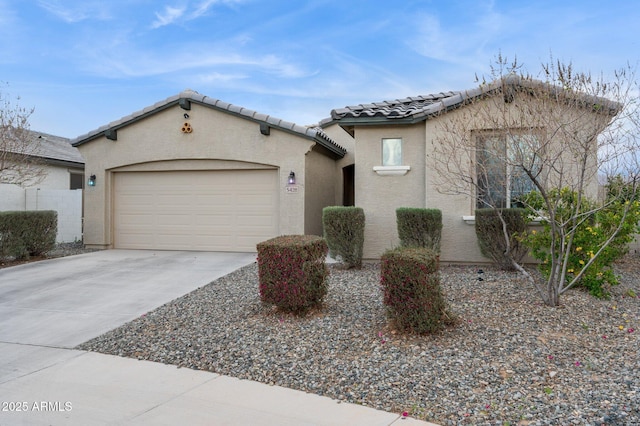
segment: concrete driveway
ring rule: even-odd
[[[340,403],[325,397],[202,371],[71,349],[77,345],[125,323],[153,309],[254,261],[255,254],[191,252],[110,250],[28,264],[0,270],[0,425],[180,425],[337,425],[388,426],[394,424],[429,425],[423,422],[353,404]]]
[[[197,252],[127,250],[106,250],[98,252],[43,261],[0,270],[0,342],[66,348],[70,348],[119,326],[149,311],[254,261],[256,257],[255,253]]]

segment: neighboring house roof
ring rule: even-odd
[[[33,131],[29,131],[31,137],[40,139],[40,148],[37,156],[42,158],[50,162],[57,162],[72,163],[77,166],[83,168],[85,162],[78,149],[72,146],[70,139],[41,132]]]
[[[462,106],[479,97],[488,96],[504,92],[508,88],[528,88],[541,87],[551,91],[563,90],[562,89],[537,80],[527,79],[514,75],[503,78],[470,90],[462,91],[453,91],[401,99],[349,106],[331,111],[331,117],[321,121],[320,126],[324,126],[337,122],[343,125],[356,125],[397,124],[401,123],[410,124],[426,120],[442,113]],[[588,95],[584,95],[582,100],[585,106],[592,107],[596,105],[607,107],[607,112],[613,115],[618,112],[620,105],[609,100]]]
[[[99,128],[72,140],[72,145],[76,147],[102,136],[110,138],[117,137],[115,132],[119,129],[158,112],[176,105],[186,106],[185,102],[192,102],[234,115],[260,124],[265,127],[265,132],[269,128],[273,128],[312,140],[328,150],[333,155],[340,158],[346,154],[346,150],[335,142],[319,127],[311,127],[303,126],[231,104],[201,94],[192,90],[185,90],[179,94],[168,98],[155,104]]]
[[[70,139],[41,132],[21,128],[20,133],[24,130],[24,135],[35,143],[31,149],[23,150],[18,145],[14,147],[21,151],[13,151],[11,148],[12,144],[5,144],[7,151],[42,159],[45,163],[62,166],[69,166],[79,168],[84,168],[85,162],[78,149],[72,146]]]

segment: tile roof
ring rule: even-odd
[[[116,130],[159,111],[173,106],[179,103],[181,98],[241,117],[256,122],[265,124],[273,128],[314,140],[326,148],[335,155],[342,157],[346,154],[346,150],[330,138],[321,128],[298,125],[272,116],[259,113],[255,111],[224,102],[220,100],[203,95],[193,90],[188,89],[178,94],[166,99],[101,127],[71,141],[73,146],[78,146],[104,135],[107,130]]]
[[[402,119],[412,119],[421,118],[431,113],[439,111],[444,103],[458,103],[463,101],[461,92],[447,92],[445,93],[431,94],[424,96],[410,97],[403,99],[391,100],[367,104],[362,104],[354,106],[349,106],[331,111],[331,120],[370,118],[378,118],[391,120]]]
[[[393,124],[398,122],[411,123],[422,121],[446,111],[463,106],[477,98],[497,94],[509,89],[526,90],[541,88],[554,93],[564,90],[548,83],[512,74],[504,77],[502,79],[483,84],[473,89],[462,91],[452,91],[407,98],[346,107],[332,110],[331,117],[320,121],[321,126],[336,122],[346,125],[353,124]],[[591,108],[594,104],[605,105],[609,114],[617,114],[620,106],[614,102],[598,97],[585,94],[577,94],[579,102],[575,104]]]

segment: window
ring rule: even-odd
[[[540,171],[539,145],[538,138],[533,134],[491,133],[477,136],[477,208],[495,207],[499,208],[510,207],[522,207],[517,199],[535,189],[535,185],[526,172],[527,169],[537,176]]]
[[[79,189],[83,189],[84,178],[84,174],[75,173],[71,172],[73,173],[70,173],[70,189],[72,190]]]
[[[386,139],[382,139],[382,166],[402,166],[402,139],[398,138],[388,138]]]

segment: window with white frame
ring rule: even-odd
[[[534,133],[497,132],[478,134],[477,141],[476,169],[477,181],[477,208],[494,207],[498,208],[513,207],[521,207],[520,198],[536,188],[526,171],[538,176],[540,171],[539,146],[538,137]]]
[[[382,166],[402,166],[402,138],[383,138],[382,141]]]

